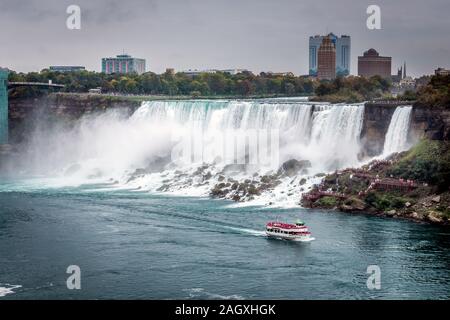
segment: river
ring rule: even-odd
[[[206,198],[179,197],[124,190],[104,192],[104,186],[85,186],[76,188],[42,189],[31,191],[0,192],[0,287],[5,299],[268,299],[448,299],[450,295],[449,253],[450,245],[450,230],[441,227],[373,216],[301,209],[270,209],[258,207],[234,207],[227,201],[216,201]],[[316,240],[308,243],[296,243],[269,239],[263,235],[265,223],[278,217],[290,222],[300,218],[307,222]],[[65,284],[69,275],[65,271],[70,264],[81,268],[81,290],[69,290]],[[379,265],[381,272],[381,290],[369,290],[366,283],[369,276],[366,272],[369,265]]]
[[[22,154],[10,163],[3,164],[4,172],[0,174],[0,298],[7,299],[177,299],[216,299],[448,299],[450,295],[449,251],[450,232],[447,228],[367,215],[303,209],[298,205],[301,194],[321,180],[319,173],[361,164],[358,155],[361,151],[360,137],[364,114],[364,104],[344,105],[313,104],[301,99],[246,100],[214,101],[202,100],[145,102],[131,117],[115,112],[87,115],[75,123],[38,123]],[[248,141],[246,151],[234,160],[247,162],[251,150],[267,151],[265,139],[250,140],[261,133],[276,136],[277,162],[261,162],[251,166],[230,164],[221,152],[220,144],[232,141]],[[264,233],[265,224],[272,219],[294,222],[298,217],[306,222],[316,240],[308,243],[297,243],[268,239]],[[395,111],[385,139],[385,153],[407,149],[411,107]],[[203,141],[203,149],[188,149],[192,154],[175,162],[173,150],[193,129],[201,132],[194,142]],[[81,289],[69,290],[66,285],[68,267],[76,265],[81,269]],[[303,168],[292,174],[276,174],[280,164],[291,159],[302,160]],[[368,289],[368,267],[376,265],[381,270],[381,288]],[[210,199],[210,191],[219,184],[228,189],[225,198],[239,198],[245,202]],[[242,192],[239,183],[253,190],[252,194]]]

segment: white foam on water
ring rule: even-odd
[[[14,290],[23,287],[20,285],[2,284],[0,284],[0,297],[3,297],[9,294],[11,294],[15,293]]]
[[[182,290],[188,293],[188,297],[192,299],[204,298],[217,300],[242,300],[246,299],[243,296],[239,295],[223,295],[212,293],[209,292],[202,288],[193,288],[189,289],[184,289]]]

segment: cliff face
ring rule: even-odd
[[[387,133],[392,116],[397,107],[403,105],[408,105],[408,103],[365,103],[363,126],[361,134],[362,152],[362,157],[372,157],[378,155],[382,152],[386,133]],[[427,138],[433,140],[448,140],[450,137],[450,110],[446,109],[440,109],[432,108],[414,103],[411,118],[411,123],[408,138],[411,143],[415,143],[422,138]]]
[[[415,104],[411,116],[411,125],[409,135],[411,140],[416,140],[424,137],[433,140],[450,140],[450,109],[432,108],[418,104]]]
[[[398,105],[388,104],[382,104],[366,103],[364,111],[363,128],[362,126],[361,138],[363,157],[372,157],[382,153],[385,138],[390,122],[392,116],[395,110]]]
[[[114,109],[118,109],[126,113],[130,114],[140,106],[140,102],[128,100],[128,99],[89,94],[68,94],[57,93],[35,98],[28,98],[10,99],[9,104],[9,121],[10,143],[15,144],[19,143],[24,140],[32,129],[36,119],[49,119],[56,118],[69,121],[77,119],[84,115]]]

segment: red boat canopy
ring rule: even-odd
[[[267,222],[267,227],[276,228],[288,229],[292,229],[307,228],[304,226],[298,226],[294,224],[290,224],[278,222],[269,222],[268,224]]]

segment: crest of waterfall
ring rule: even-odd
[[[393,153],[407,150],[409,146],[408,143],[408,135],[410,123],[410,119],[412,110],[412,106],[405,106],[401,107],[397,107],[392,116],[385,139],[383,151],[383,155],[387,156]]]
[[[185,136],[192,129],[202,130],[203,146],[203,157],[206,162],[212,162],[216,157],[217,146],[224,144],[223,139],[232,138],[235,134],[250,135],[250,131],[267,132],[277,129],[280,133],[280,147],[288,152],[293,143],[309,140],[311,121],[312,105],[303,103],[290,104],[273,102],[249,101],[208,101],[167,101],[145,102],[134,114],[130,120],[134,122],[146,122],[150,125],[165,125],[172,128],[180,136]],[[256,147],[263,148],[262,144]]]
[[[182,130],[188,128],[200,128],[211,144],[217,145],[222,142],[215,139],[218,132],[248,131],[253,129],[260,130],[278,130],[280,139],[280,163],[293,158],[310,160],[317,171],[333,170],[343,166],[356,164],[359,150],[359,140],[363,118],[363,105],[314,105],[303,102],[251,101],[200,101],[159,101],[145,102],[134,114],[130,120],[139,122],[146,121],[150,125],[158,125],[165,124],[177,130]],[[209,155],[207,159],[213,159],[215,155]]]

